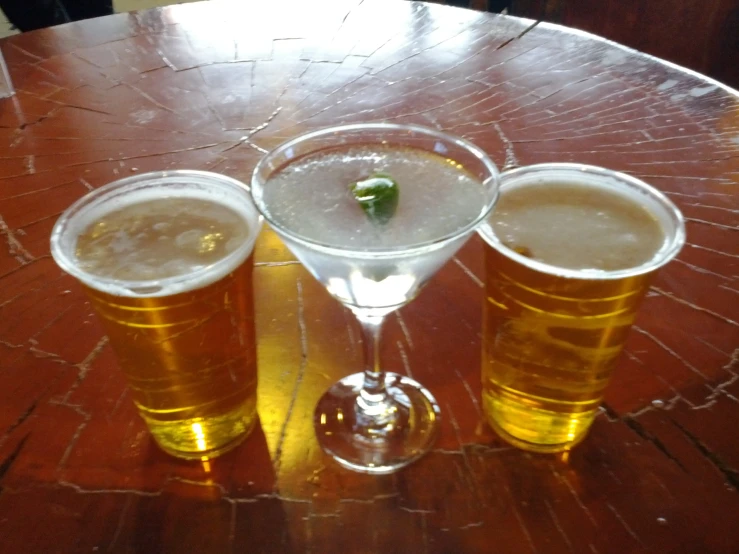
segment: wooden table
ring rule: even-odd
[[[735,553],[739,551],[739,378],[738,242],[739,102],[737,92],[610,43],[552,25],[441,6],[395,1],[325,2],[207,2],[108,17],[12,37],[1,42],[18,95],[0,102],[0,551],[11,553],[92,552],[237,552],[560,553]],[[646,300],[599,417],[586,441],[567,455],[535,456],[508,447],[481,422],[479,395],[482,245],[477,236],[439,273],[417,300],[388,321],[382,349],[387,368],[411,374],[437,395],[443,411],[442,432],[432,453],[391,477],[372,477],[342,470],[317,448],[312,429],[312,409],[325,387],[360,366],[359,330],[349,315],[300,266],[273,233],[266,229],[257,244],[255,277],[260,379],[258,428],[240,448],[210,463],[182,463],[157,450],[128,396],[110,347],[78,284],[59,270],[49,256],[48,235],[60,212],[91,189],[131,173],[170,168],[208,169],[246,180],[261,153],[289,137],[324,125],[373,120],[419,123],[457,133],[481,145],[502,167],[549,161],[580,161],[632,173],[666,192],[685,213],[689,242],[677,260],[663,270]]]

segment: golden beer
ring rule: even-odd
[[[113,183],[83,198],[61,217],[52,236],[52,251],[60,266],[80,279],[96,311],[101,318],[120,365],[127,378],[131,396],[157,443],[168,453],[185,458],[211,458],[231,449],[246,437],[256,421],[257,374],[252,281],[253,260],[251,253],[261,222],[243,185],[220,175],[183,171],[144,175]]]
[[[482,381],[484,414],[490,425],[510,444],[536,452],[554,452],[568,449],[584,438],[595,416],[639,306],[655,270],[676,255],[685,239],[681,214],[662,194],[636,179],[598,168],[571,164],[541,164],[503,173],[500,199],[481,235],[485,238],[486,294],[483,311]]]

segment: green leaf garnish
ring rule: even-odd
[[[397,182],[387,174],[375,173],[365,179],[349,184],[350,190],[364,212],[373,223],[383,225],[387,223],[396,212],[399,198],[399,188]]]

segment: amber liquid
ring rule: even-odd
[[[133,399],[157,443],[167,452],[178,457],[202,459],[218,455],[234,447],[246,437],[256,421],[257,372],[252,284],[253,259],[251,255],[235,270],[219,281],[198,289],[170,296],[141,298],[116,296],[87,288],[87,292],[98,314],[102,318],[113,349],[126,376]]]
[[[486,297],[483,324],[483,404],[489,423],[506,439],[520,447],[536,451],[559,451],[575,444],[583,438],[594,418],[640,302],[648,287],[648,277],[635,277],[617,281],[578,281],[539,273],[510,260],[492,248],[486,247]]]
[[[117,294],[104,283],[98,288],[87,288],[87,293],[104,324],[120,365],[127,378],[132,398],[158,444],[171,455],[187,458],[210,458],[227,451],[245,438],[255,423],[257,375],[252,282],[253,258],[245,253],[241,259],[228,257],[247,242],[250,228],[244,216],[224,204],[201,197],[169,197],[163,194],[161,198],[145,198],[99,216],[77,237],[76,254],[79,265],[99,277],[119,279],[129,283],[130,294]],[[179,285],[167,284],[166,278],[183,279]]]
[[[651,274],[615,279],[568,278],[530,268],[486,244],[486,297],[483,313],[482,381],[484,411],[490,425],[508,442],[531,451],[554,452],[568,449],[584,438],[595,416],[639,305],[649,285]],[[603,270],[618,269],[619,262],[610,257],[621,242],[615,229],[623,222],[624,234],[632,235],[634,228],[640,228],[639,247],[647,246],[643,260],[632,260],[635,249],[625,246],[628,259],[620,267],[643,263],[653,256],[664,239],[664,233],[658,223],[641,205],[615,198],[613,213],[608,210],[609,198],[587,191],[586,198],[566,188],[548,196],[540,190],[526,198],[503,197],[492,218],[506,223],[496,229],[496,235],[512,242],[509,248],[551,264],[558,259],[557,247],[563,249],[561,257],[573,268],[598,268],[599,263],[608,264]],[[612,243],[602,262],[592,264],[599,240]],[[562,205],[532,211],[530,202],[546,204],[549,200]],[[583,205],[593,202],[597,207],[592,216],[578,213]],[[610,237],[598,237],[600,227]],[[598,220],[602,215],[607,220],[601,225]],[[559,233],[560,224],[567,228]],[[557,236],[566,238],[558,243]]]

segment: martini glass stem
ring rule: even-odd
[[[385,374],[380,365],[379,352],[381,331],[385,315],[378,316],[360,312],[356,314],[362,328],[365,363],[363,386],[357,398],[356,409],[356,424],[355,431],[369,438],[379,439],[391,433],[395,430],[398,417],[397,407],[387,392],[385,382]]]
[[[383,372],[380,368],[379,354],[380,338],[382,327],[384,320],[384,316],[375,316],[358,313],[357,316],[362,328],[362,335],[364,351],[365,374],[364,379],[364,387],[363,392],[367,392],[367,396],[375,396],[385,394],[385,388]]]

